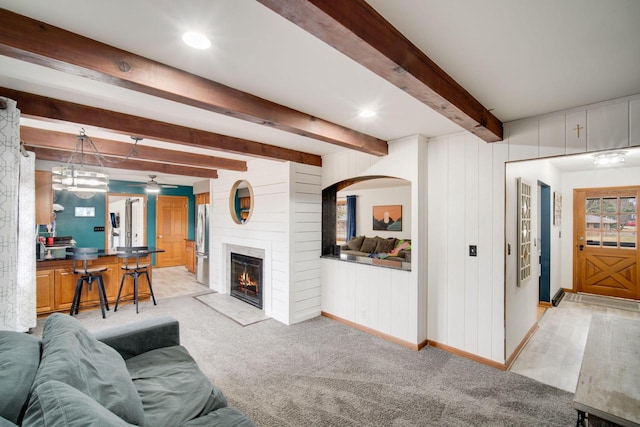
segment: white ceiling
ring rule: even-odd
[[[435,136],[456,132],[461,129],[418,101],[257,2],[252,0],[113,0],[95,3],[81,0],[0,0],[2,7],[201,76],[385,140],[417,134]],[[371,5],[503,122],[601,101],[640,93],[640,0],[521,0],[462,1],[458,0],[367,0]],[[0,86],[57,98],[322,155],[343,149],[337,146],[206,111],[5,57],[0,55]],[[206,51],[192,50],[179,39],[188,28],[203,31],[212,38],[213,47]],[[82,124],[71,126],[31,121],[28,125],[77,133]],[[85,127],[88,135],[130,142],[130,138]],[[187,185],[200,180],[159,175],[158,182]],[[114,178],[147,181],[147,173],[122,173],[113,170]],[[371,120],[356,116],[361,108],[375,108],[379,114]],[[175,144],[141,141],[166,148],[182,149]],[[201,149],[203,154],[242,158]]]

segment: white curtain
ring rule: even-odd
[[[2,165],[0,175],[0,250],[0,329],[24,332],[36,325],[36,282],[35,259],[35,194],[34,173],[35,157],[33,153],[22,154],[20,148],[19,118],[20,114],[15,101],[0,97],[0,118],[0,152]]]

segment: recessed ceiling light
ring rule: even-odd
[[[359,113],[359,116],[364,118],[368,118],[372,117],[376,115],[376,112],[371,110],[364,110]]]
[[[190,31],[183,34],[182,39],[188,46],[198,49],[206,49],[211,46],[211,42],[207,37],[200,33]]]

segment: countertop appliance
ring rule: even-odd
[[[196,237],[196,279],[198,282],[208,286],[209,284],[209,204],[200,204],[196,206],[196,227],[195,231]]]

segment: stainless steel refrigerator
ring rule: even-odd
[[[196,273],[196,279],[198,282],[208,286],[209,284],[209,204],[201,204],[196,206]]]

